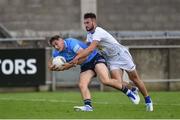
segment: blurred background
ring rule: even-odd
[[[142,79],[145,83],[148,89],[152,91],[176,91],[180,90],[180,39],[180,0],[0,0],[0,82],[0,91],[49,91],[74,89],[78,89],[79,67],[63,72],[52,72],[47,69],[47,61],[51,56],[52,48],[49,47],[48,42],[48,38],[59,33],[64,37],[74,37],[85,41],[86,33],[83,27],[83,15],[87,12],[93,12],[97,14],[98,25],[102,27],[112,34],[121,44],[126,46],[130,51],[137,66],[137,69]],[[113,90],[100,84],[97,77],[95,78],[90,85],[93,89],[104,91]],[[127,75],[125,74],[124,79],[128,81]]]

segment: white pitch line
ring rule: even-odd
[[[20,99],[16,98],[0,98],[1,101],[7,101],[5,100],[10,101],[19,101],[34,102],[44,102],[59,103],[74,103],[78,104],[80,102],[76,101],[64,100],[50,99],[24,99],[18,98]],[[98,104],[105,104],[107,105],[110,104],[108,105],[113,104],[126,105],[126,103],[115,103],[105,102],[101,102],[93,101],[93,103]],[[163,106],[180,106],[180,104],[172,104],[174,103],[170,104],[165,104],[153,103],[154,105]],[[145,103],[140,103],[141,105]]]
[[[64,103],[77,103],[79,102],[71,101],[63,100],[49,99],[24,99],[18,98],[20,99],[14,98],[0,98],[0,100],[4,100],[13,101],[21,101],[34,102],[46,102],[59,103],[57,102]]]

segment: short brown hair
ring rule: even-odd
[[[90,18],[95,19],[96,19],[96,15],[93,13],[85,13],[84,15],[84,19]]]
[[[52,42],[59,39],[60,38],[62,38],[58,35],[56,35],[52,37],[49,39],[49,44],[52,45]]]

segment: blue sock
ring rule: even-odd
[[[152,102],[150,96],[146,96],[148,97],[145,97],[145,103],[151,103]]]
[[[85,99],[84,101],[84,105],[88,105],[92,107],[91,103],[91,99]]]
[[[133,92],[136,91],[136,87],[132,87],[131,91]]]

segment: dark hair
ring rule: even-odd
[[[96,19],[96,15],[93,13],[85,13],[84,15],[84,19],[90,18],[95,19]]]
[[[52,45],[52,42],[59,39],[60,38],[62,38],[58,35],[56,35],[52,37],[49,39],[49,44]]]

